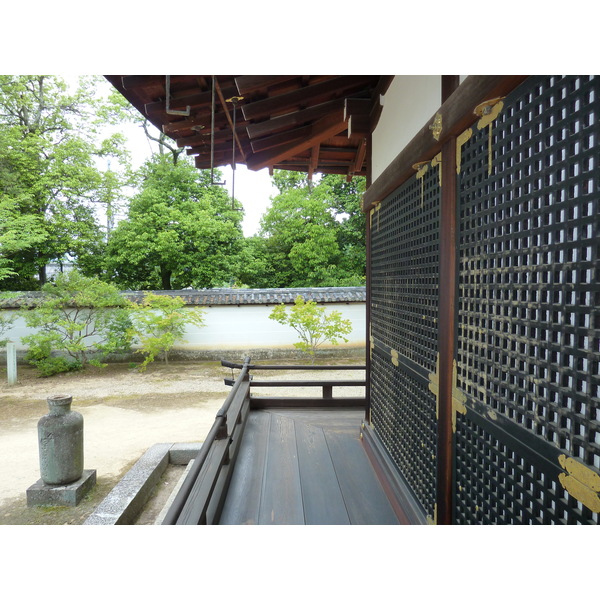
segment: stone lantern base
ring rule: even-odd
[[[93,488],[96,483],[96,470],[84,470],[81,478],[73,483],[65,485],[57,485],[53,486],[45,484],[41,478],[34,484],[28,488],[26,493],[27,499],[27,506],[77,506],[83,497]]]

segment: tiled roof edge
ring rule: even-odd
[[[320,303],[358,303],[366,301],[366,287],[354,287],[293,288],[240,289],[234,288],[221,288],[198,290],[156,290],[151,293],[180,297],[185,301],[186,305],[256,305],[293,304],[297,296],[301,295],[304,299]],[[34,306],[38,303],[42,296],[41,292],[16,292],[14,297],[7,299],[0,299],[0,308],[8,309]],[[142,299],[145,292],[141,291],[124,291],[121,295],[133,301]]]

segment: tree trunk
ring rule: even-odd
[[[161,276],[162,288],[164,290],[171,290],[171,277],[172,271],[165,268],[161,266],[160,271]]]

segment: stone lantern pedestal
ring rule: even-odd
[[[96,483],[96,470],[84,470],[81,478],[73,483],[64,485],[52,485],[45,484],[41,478],[34,484],[27,489],[27,506],[77,506],[83,497],[93,488]]]
[[[96,483],[96,470],[83,470],[83,416],[71,409],[72,396],[60,395],[47,398],[50,412],[38,421],[38,435],[41,479],[27,490],[27,506],[45,505],[50,506],[76,506]]]

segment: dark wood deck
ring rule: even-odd
[[[346,524],[381,525],[400,524],[398,519],[378,479],[360,440],[360,426],[364,411],[359,409],[265,409],[250,412],[219,524]]]

